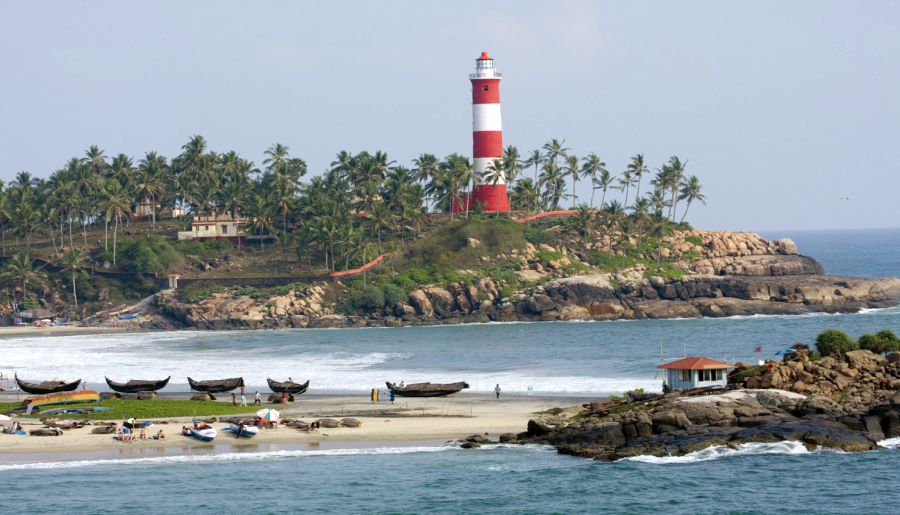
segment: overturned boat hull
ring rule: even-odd
[[[63,392],[75,391],[81,383],[81,379],[68,383],[61,381],[44,381],[40,383],[31,383],[18,378],[16,374],[15,380],[19,388],[24,392],[35,395],[42,395]]]
[[[188,377],[188,381],[192,390],[210,393],[216,393],[227,392],[238,388],[245,385],[242,377],[217,380],[198,381]]]
[[[110,380],[107,376],[105,379],[109,387],[114,391],[121,393],[132,393],[156,391],[165,387],[168,383],[171,377],[161,380],[130,380],[126,383],[121,383]]]
[[[434,383],[416,383],[407,385],[400,387],[390,382],[386,382],[388,389],[393,390],[397,396],[410,397],[437,397],[451,395],[470,387],[466,382],[462,382],[442,384]]]
[[[287,393],[295,395],[299,395],[305,393],[309,386],[309,380],[302,384],[290,381],[280,382],[274,380],[270,378],[267,378],[268,385],[271,390],[276,393]]]

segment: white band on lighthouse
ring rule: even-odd
[[[500,104],[473,104],[473,132],[488,131],[502,131]]]
[[[499,159],[499,155],[498,157],[480,158],[475,158],[473,164],[473,170],[476,175],[478,184],[494,184],[494,176],[484,181],[481,177],[488,169],[491,162],[495,160]],[[496,184],[505,184],[504,178],[500,177],[496,182]]]

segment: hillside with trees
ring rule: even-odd
[[[0,189],[0,253],[3,257],[2,283],[6,315],[27,307],[44,307],[79,318],[117,303],[135,300],[160,289],[151,276],[175,274],[188,278],[292,276],[299,282],[356,267],[388,252],[394,256],[376,273],[407,290],[425,281],[452,275],[467,260],[458,261],[457,242],[489,232],[499,239],[481,250],[503,255],[528,243],[540,244],[558,237],[548,229],[565,232],[571,239],[604,237],[603,266],[624,266],[637,261],[664,263],[664,238],[683,225],[692,205],[706,200],[698,177],[687,174],[686,162],[675,156],[653,168],[639,153],[615,169],[594,152],[578,157],[558,139],[524,155],[510,145],[483,177],[475,177],[470,157],[454,154],[442,158],[423,153],[407,165],[397,163],[382,151],[338,152],[330,167],[317,175],[310,174],[306,162],[280,143],[269,147],[258,165],[232,151],[214,152],[202,136],[192,136],[178,155],[167,157],[153,150],[140,157],[110,153],[95,145],[43,178],[23,171]],[[214,214],[245,218],[244,241],[178,241],[176,232],[189,228],[192,216]],[[513,214],[486,214],[475,205],[468,211],[454,214],[450,209],[478,181],[508,183]],[[539,212],[565,208],[578,210],[572,218],[525,226],[509,221]],[[580,199],[574,192],[580,180],[590,184],[590,197]]]

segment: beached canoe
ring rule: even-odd
[[[34,395],[42,395],[63,392],[72,391],[78,388],[81,383],[81,379],[68,383],[61,380],[50,380],[37,383],[28,382],[18,378],[16,374],[15,380],[21,390]]]
[[[217,393],[230,391],[245,385],[242,377],[217,380],[198,381],[188,377],[188,381],[192,390],[210,393]]]
[[[460,382],[444,384],[434,383],[417,383],[406,385],[401,387],[390,382],[386,382],[388,389],[393,390],[397,396],[414,397],[436,397],[450,395],[470,387],[466,382]]]
[[[209,425],[205,424],[201,424],[194,427],[186,427],[182,430],[182,434],[195,438],[202,441],[213,441],[217,435],[216,429]]]
[[[33,436],[60,436],[64,433],[62,429],[53,427],[54,428],[43,428],[31,430],[29,434]]]
[[[299,395],[304,393],[307,391],[309,384],[309,380],[302,384],[291,381],[279,382],[267,377],[268,386],[274,393],[287,393],[295,395]]]
[[[130,380],[126,383],[121,383],[110,380],[108,377],[105,377],[106,382],[112,390],[122,393],[132,393],[157,391],[165,387],[168,383],[171,376],[161,380]]]
[[[255,436],[259,433],[259,427],[254,425],[239,424],[241,425],[232,425],[224,430],[229,431],[234,434],[238,437],[242,437],[249,438]]]
[[[80,402],[98,402],[100,399],[98,392],[91,390],[80,390],[72,392],[62,392],[26,398],[21,405],[26,409],[31,409],[43,406],[56,404]]]

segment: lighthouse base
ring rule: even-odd
[[[476,185],[472,193],[462,195],[459,202],[453,201],[451,207],[452,211],[457,213],[475,210],[476,206],[480,206],[481,210],[485,212],[501,212],[505,213],[510,211],[509,201],[505,184],[490,185],[486,184],[484,185]]]

